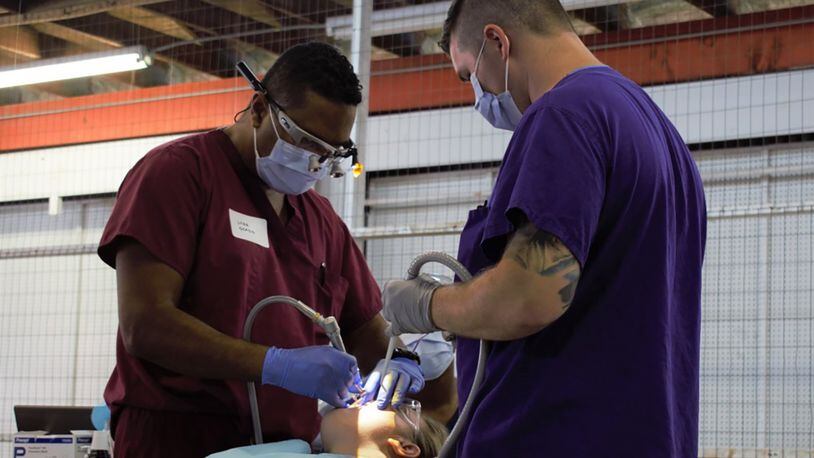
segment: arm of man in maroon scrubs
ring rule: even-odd
[[[117,249],[116,266],[120,328],[125,347],[130,354],[192,377],[252,381],[259,381],[267,348],[261,345],[250,343],[221,333],[180,309],[179,302],[184,283],[182,276],[175,270],[154,257],[140,243],[131,240]]]

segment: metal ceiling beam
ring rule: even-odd
[[[57,21],[92,15],[109,11],[116,8],[140,6],[163,2],[168,0],[58,0],[39,6],[31,8],[22,13],[0,16],[0,27],[7,27]]]

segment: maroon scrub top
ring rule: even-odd
[[[293,213],[285,226],[268,202],[261,180],[244,165],[226,133],[216,130],[179,139],[153,149],[130,170],[119,189],[118,197],[97,251],[104,262],[114,268],[117,249],[124,239],[134,239],[161,261],[178,272],[185,280],[179,308],[227,335],[242,339],[244,322],[253,304],[270,295],[289,295],[304,302],[323,314],[337,317],[344,335],[372,319],[381,310],[380,291],[351,235],[326,198],[311,190],[301,195],[285,197]],[[251,432],[250,415],[245,382],[191,378],[127,354],[118,333],[116,365],[105,390],[105,401],[111,406],[115,424],[117,413],[128,407],[157,411],[224,415],[224,425],[238,424],[248,443]],[[311,441],[317,436],[319,424],[316,401],[272,386],[257,386],[263,432],[267,440],[295,438]],[[260,344],[285,348],[329,344],[326,334],[289,305],[281,304],[267,307],[255,320],[252,340]],[[268,247],[263,246],[263,234],[257,232],[259,220],[266,221]],[[252,238],[240,235],[247,226],[235,219],[250,222],[248,229],[256,231]]]

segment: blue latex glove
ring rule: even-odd
[[[350,393],[358,393],[357,386],[362,386],[356,359],[352,356],[328,346],[311,346],[292,349],[269,348],[264,361],[262,373],[262,383],[273,385],[303,396],[322,400],[336,407],[347,407],[351,400]]]
[[[425,382],[422,370],[416,362],[408,358],[396,357],[391,360],[386,374],[383,374],[385,359],[380,360],[374,369],[369,375],[364,386],[365,395],[364,402],[369,402],[375,395],[378,409],[386,409],[391,403],[394,408],[399,406],[407,395],[418,393],[423,389]]]

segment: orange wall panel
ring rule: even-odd
[[[219,80],[182,84],[0,107],[0,151],[6,151],[204,130],[230,124],[235,113],[244,108],[250,96],[247,84],[239,77]],[[740,27],[699,36],[693,33],[670,37],[654,37],[638,43],[615,43],[603,48],[596,36],[589,40],[596,48],[595,53],[601,60],[642,85],[661,84],[773,72],[814,66],[814,48],[810,39],[814,36],[814,18],[791,24],[751,30]],[[370,112],[376,114],[468,105],[473,103],[473,93],[469,84],[458,80],[446,56],[433,55],[374,62],[372,70]],[[720,20],[707,20],[714,25]]]

